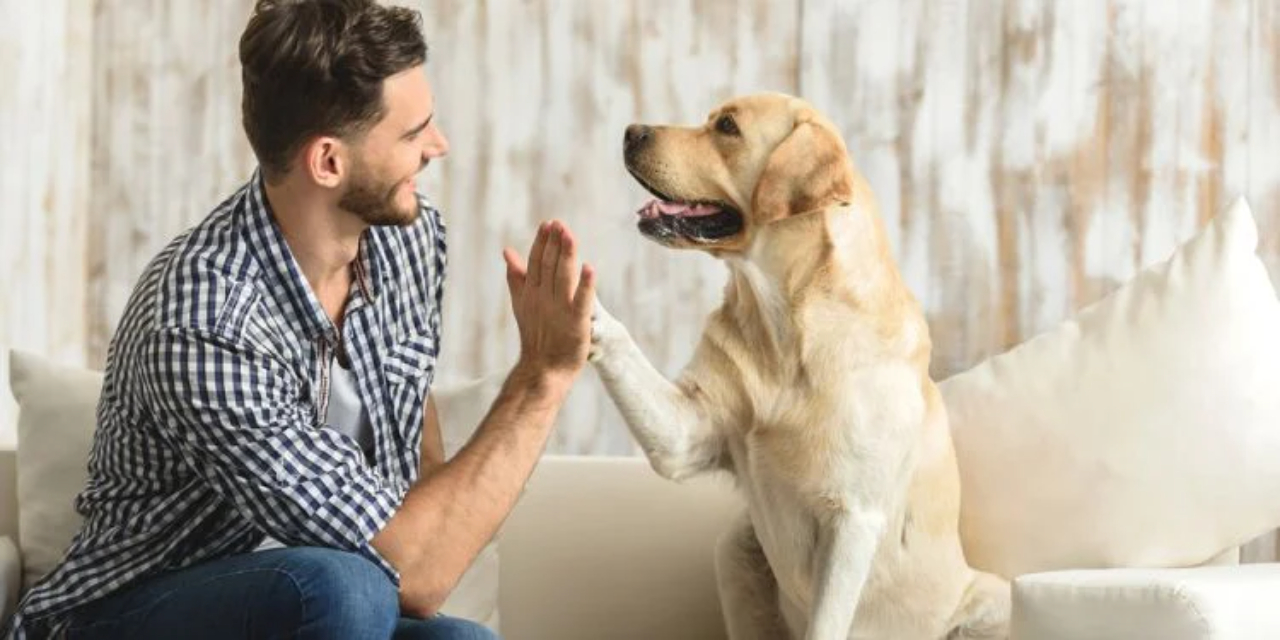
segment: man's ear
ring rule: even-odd
[[[800,114],[792,131],[771,154],[753,193],[753,217],[758,220],[767,221],[852,202],[854,187],[852,167],[842,142],[826,127],[814,121],[812,114],[806,112]]]
[[[320,136],[311,140],[303,149],[301,159],[311,179],[318,185],[330,188],[335,188],[340,185],[349,168],[347,158],[348,148],[337,138],[330,136]]]

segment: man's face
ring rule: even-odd
[[[423,66],[418,66],[385,79],[383,87],[384,117],[353,145],[346,187],[338,205],[370,225],[410,225],[417,219],[418,205],[415,193],[414,177],[433,159],[448,154],[448,142],[436,126],[434,118],[434,101]]]

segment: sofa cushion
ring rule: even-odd
[[[1065,568],[1193,566],[1280,525],[1280,333],[1280,302],[1256,251],[1258,231],[1247,205],[1240,199],[1160,264],[1151,265],[1111,294],[1057,327],[940,384],[951,416],[963,487],[961,527],[966,551],[973,565],[1006,576]]]
[[[74,499],[85,483],[102,373],[57,363],[39,355],[14,350],[10,352],[10,387],[19,407],[17,473],[19,541],[23,570],[22,582],[24,590],[58,564],[82,520],[74,509]],[[446,613],[480,622],[497,631],[498,555],[495,544],[485,548],[441,609]],[[443,438],[456,449],[469,433],[478,423],[492,397],[485,397],[491,387],[462,384],[433,390],[440,413],[451,418],[442,422]]]
[[[1166,640],[1251,640],[1280,637],[1280,578],[1280,564],[1255,564],[1238,566],[1185,569],[1121,569],[1064,571],[1022,575],[1013,582],[1012,640],[1132,640],[1139,637]]]
[[[59,363],[30,353],[14,350],[10,354],[10,386],[18,407],[18,442],[21,453],[17,459],[17,479],[19,546],[23,559],[23,589],[28,588],[58,563],[82,521],[73,508],[74,499],[85,483],[87,462],[95,421],[96,405],[102,382],[101,373]]]

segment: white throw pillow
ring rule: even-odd
[[[963,485],[961,529],[970,563],[1004,576],[1068,568],[1193,566],[1280,525],[1280,301],[1256,252],[1258,230],[1246,203],[1240,199],[1163,262],[1144,269],[1133,280],[1057,327],[940,384],[951,416]]]
[[[10,353],[10,387],[19,408],[18,427],[17,486],[19,545],[23,560],[23,589],[28,588],[59,562],[82,521],[73,508],[74,499],[84,486],[102,376],[99,372],[60,364],[46,358],[13,349]]]
[[[19,407],[18,424],[17,488],[20,549],[23,560],[23,586],[25,590],[57,565],[82,521],[74,509],[74,499],[84,486],[102,380],[101,372],[58,364],[42,356],[15,350],[10,352],[10,387]],[[498,631],[498,556],[496,544],[491,544],[481,553],[442,608],[445,613],[474,620]],[[450,419],[441,421],[445,439],[455,451],[466,435],[459,430],[473,430],[496,394],[497,384],[487,379],[474,384],[460,385],[433,391],[440,413]]]

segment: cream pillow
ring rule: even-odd
[[[64,365],[34,354],[12,349],[10,353],[10,386],[18,407],[17,501],[18,505],[19,546],[23,560],[23,589],[28,588],[58,563],[82,521],[73,506],[74,499],[84,486],[95,421],[96,406],[102,383],[102,374],[86,369]]]
[[[1193,566],[1280,525],[1280,301],[1256,252],[1257,228],[1246,203],[1240,199],[1164,262],[1143,270],[1133,280],[1062,325],[941,384],[951,418],[963,484],[961,531],[971,564],[1005,576],[1067,568]]]
[[[86,481],[88,455],[96,419],[96,407],[102,384],[101,372],[58,364],[42,356],[15,350],[10,352],[10,387],[19,407],[18,424],[17,490],[19,531],[24,591],[58,563],[82,521],[72,504]],[[443,612],[475,620],[497,631],[498,556],[496,546],[491,544],[482,552],[443,607]],[[445,441],[460,442],[465,437],[456,430],[478,413],[482,416],[497,387],[461,385],[434,392],[441,412],[453,418],[444,422]],[[478,425],[478,416],[469,428]]]

